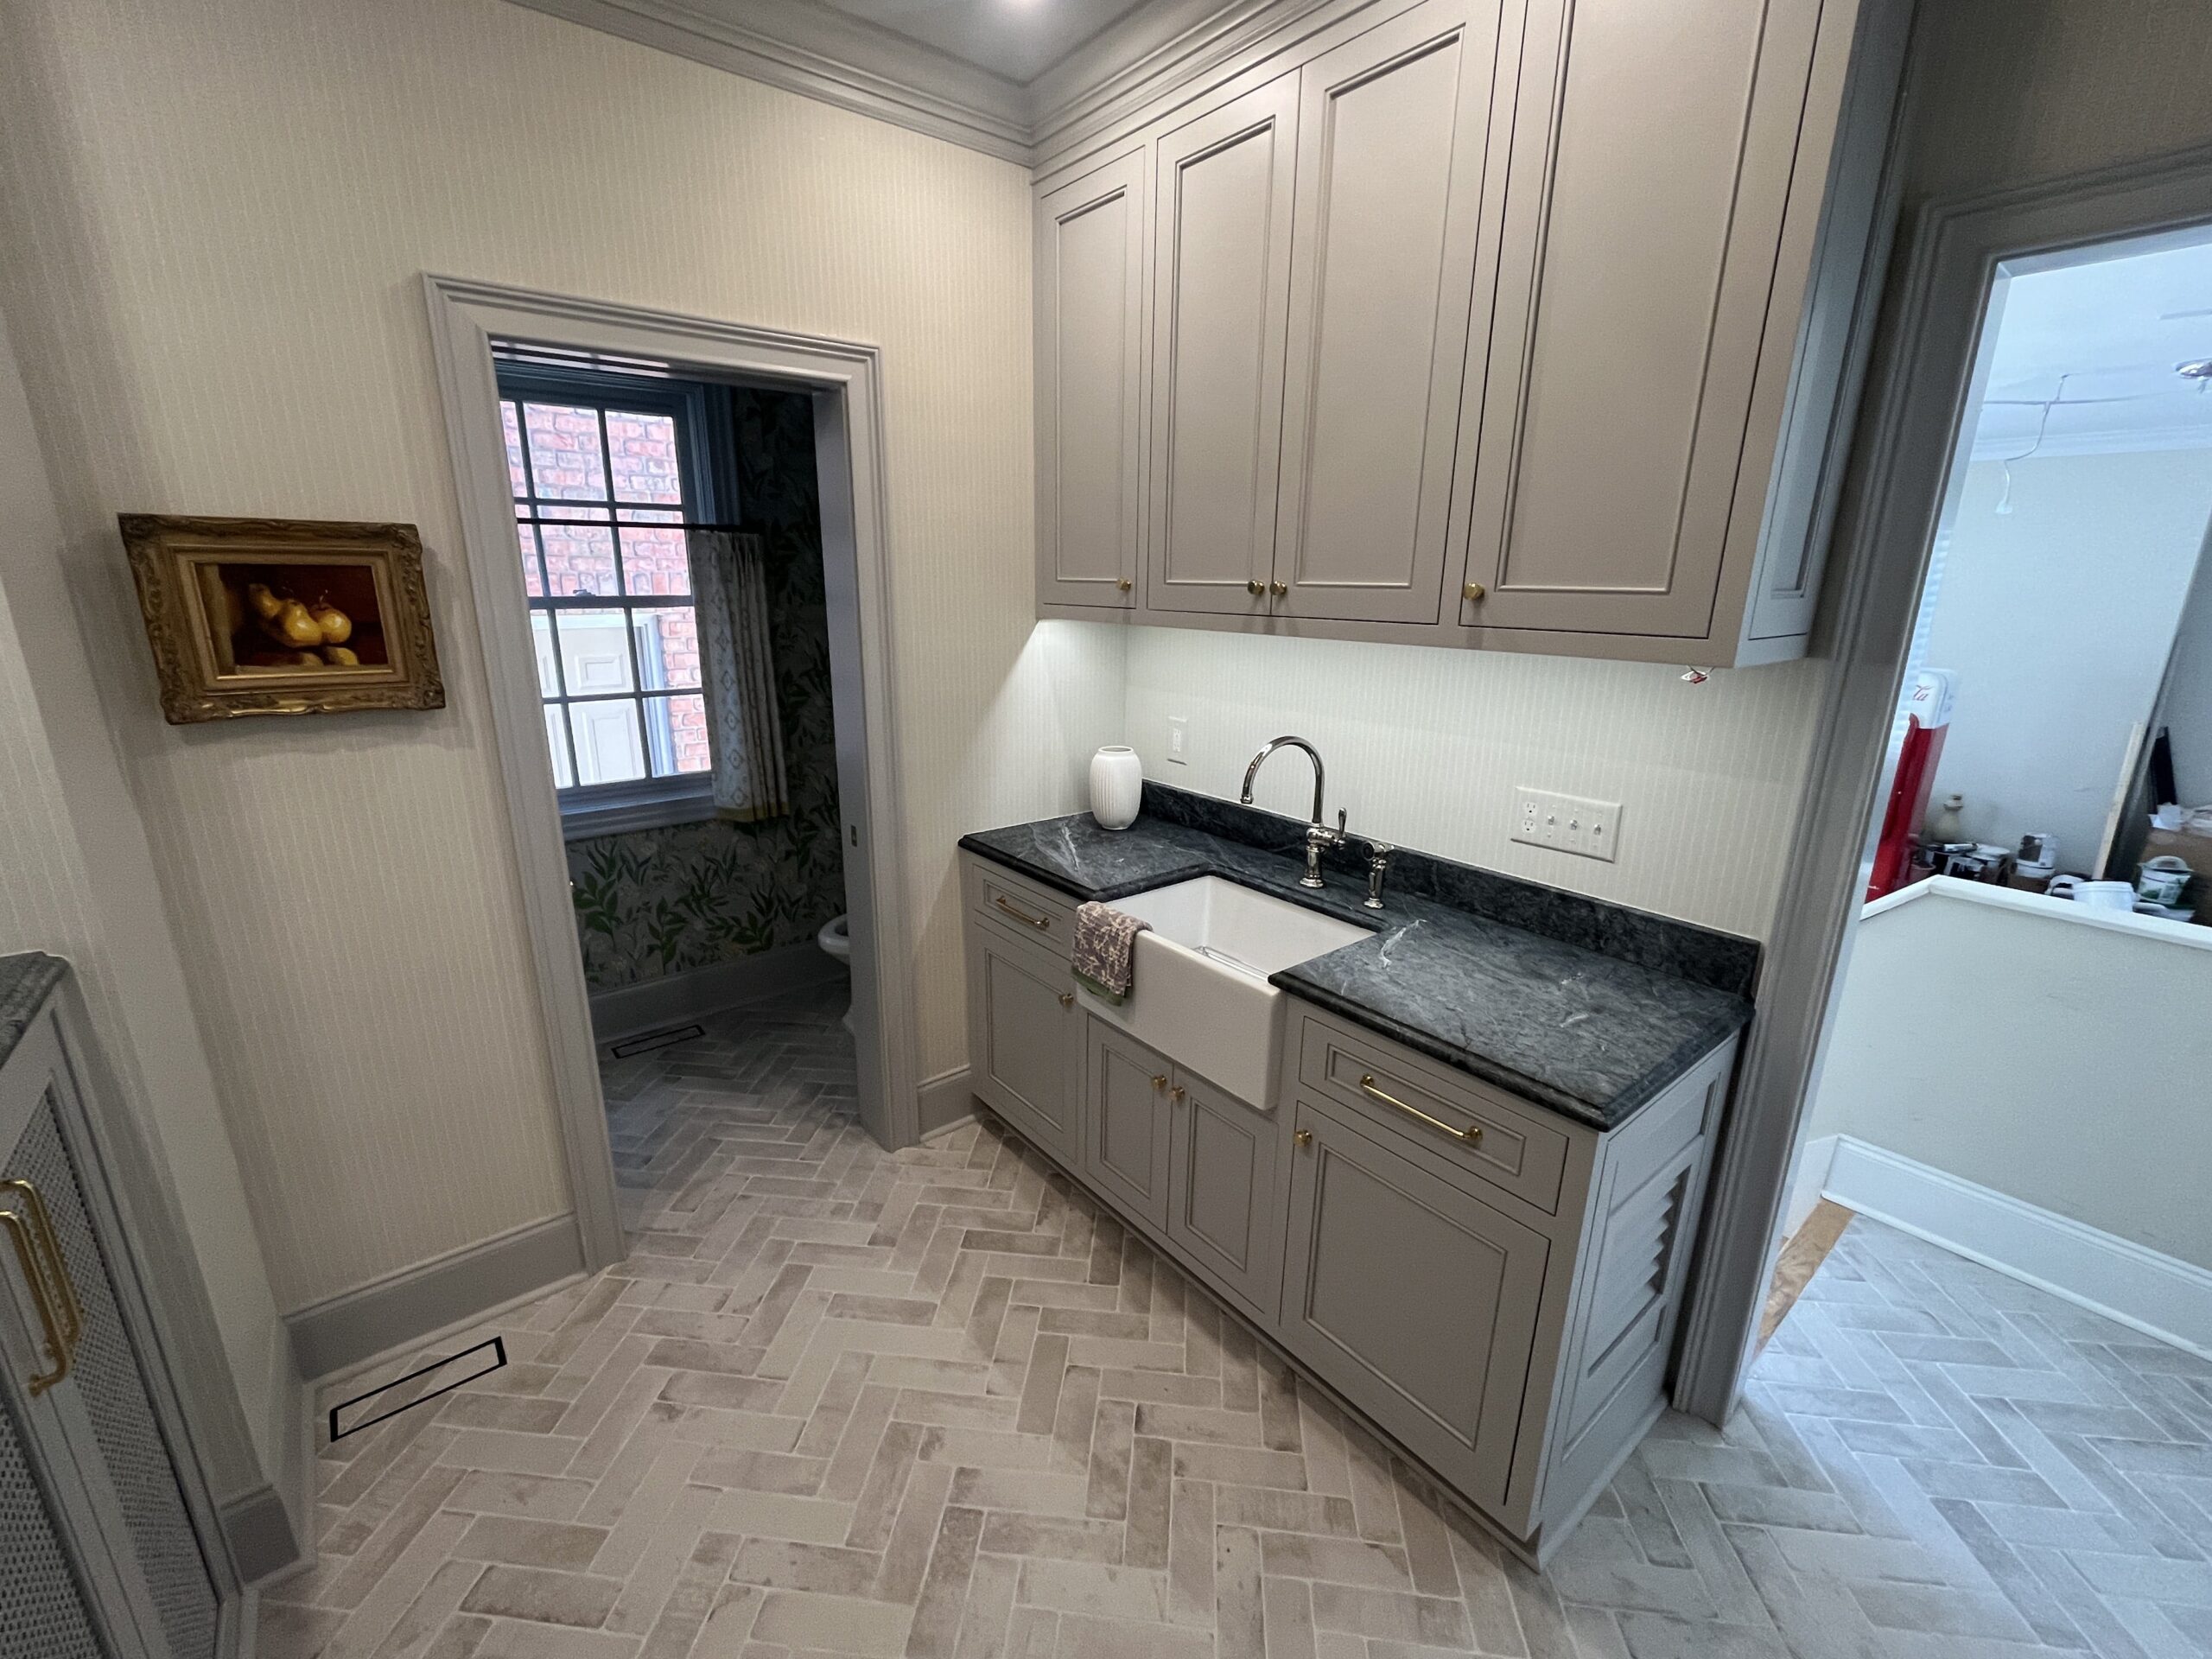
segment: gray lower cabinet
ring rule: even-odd
[[[1261,1319],[1271,1325],[1275,1318],[1281,1281],[1281,1205],[1277,1177],[1281,1137],[1277,1120],[1198,1077],[1178,1070],[1170,1128],[1166,1233],[1170,1240]]]
[[[173,1436],[174,1414],[157,1404],[159,1368],[130,1261],[75,1077],[48,1014],[34,1021],[0,1070],[0,1653],[32,1659],[214,1659],[226,1635],[208,1510],[190,1454]]]
[[[1388,1145],[1347,1111],[1316,1101],[1297,1101],[1281,1318],[1284,1338],[1339,1391],[1382,1422],[1465,1494],[1495,1508],[1505,1502],[1549,1250],[1548,1238],[1478,1197],[1476,1183],[1441,1160]]]
[[[1085,1016],[1081,1172],[1116,1197],[1133,1213],[1156,1229],[1165,1226],[1168,1212],[1170,1090],[1181,1091],[1168,1061],[1108,1023]]]
[[[1223,1300],[1293,1362],[1429,1468],[1529,1559],[1548,1558],[1662,1409],[1713,1137],[1732,1076],[1737,1042],[1723,1042],[1616,1130],[1601,1134],[1294,998],[1289,1005],[1274,1101],[1238,1100],[1108,1022],[1064,1007],[1072,976],[1052,939],[1064,899],[964,854],[971,1070],[976,1094],[1100,1201]],[[1005,921],[1007,906],[1054,924],[1024,938]]]
[[[970,921],[967,963],[971,1089],[1063,1166],[1077,1162],[1076,1103],[1080,1063],[1079,1036],[1084,1017],[1074,1011],[1073,981],[1065,957],[988,922]]]

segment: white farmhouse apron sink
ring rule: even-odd
[[[1370,931],[1211,876],[1204,876],[1116,900],[1110,907],[1151,924],[1135,940],[1132,989],[1117,1007],[1085,991],[1085,1004],[1095,1015],[1122,1027],[1137,1039],[1262,1111],[1272,1103],[1285,1014],[1283,992],[1268,983],[1269,975],[1363,939]]]

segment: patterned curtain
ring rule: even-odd
[[[720,817],[748,823],[785,815],[791,810],[774,682],[763,541],[758,535],[696,530],[687,535],[694,592],[696,601],[703,685],[713,763],[714,798]]]

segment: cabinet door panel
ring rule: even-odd
[[[1300,1099],[1295,1126],[1312,1138],[1294,1151],[1281,1321],[1285,1338],[1308,1363],[1471,1496],[1493,1504],[1504,1502],[1549,1246],[1541,1236],[1493,1209],[1433,1167],[1370,1141],[1330,1106]]]
[[[1431,623],[1439,618],[1452,474],[1471,305],[1495,255],[1481,225],[1496,189],[1484,182],[1499,16],[1498,0],[1432,0],[1326,54],[1302,68],[1276,579],[1287,588],[1277,608],[1292,616]]]
[[[1493,626],[1704,638],[1711,630],[1820,6],[1813,0],[1574,1],[1570,24],[1548,0],[1546,29],[1531,25],[1514,176],[1532,181],[1509,205],[1508,256],[1489,351],[1491,372],[1480,417],[1465,574],[1488,592],[1462,604],[1461,621]]]
[[[1170,1238],[1243,1298],[1271,1326],[1279,1304],[1281,1274],[1277,1188],[1279,1123],[1274,1116],[1260,1113],[1188,1074],[1178,1074],[1185,1094],[1176,1104],[1172,1144],[1166,1231]]]
[[[1103,1021],[1086,1020],[1082,1172],[1156,1228],[1164,1226],[1167,1213],[1171,1066],[1162,1057]]]
[[[1141,386],[1145,348],[1144,154],[1137,151],[1052,192],[1039,203],[1035,269],[1038,289],[1038,504],[1040,602],[1123,608],[1132,606],[1141,527]]]
[[[1072,983],[1065,962],[1025,940],[1018,941],[992,925],[970,922],[969,935],[969,1045],[972,1085],[978,1095],[1060,1163],[1072,1164],[1076,1151],[1073,1075],[1070,1051],[1078,1015],[1072,1012]]]
[[[1169,134],[1159,143],[1155,195],[1151,513],[1147,607],[1238,614],[1265,613],[1268,597],[1249,588],[1271,576],[1280,452],[1298,77],[1287,74]]]

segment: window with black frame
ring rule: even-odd
[[[518,353],[497,357],[501,414],[547,740],[569,833],[609,831],[709,816],[711,759],[684,523],[714,517],[713,488],[706,457],[706,388],[654,375],[549,364]]]

